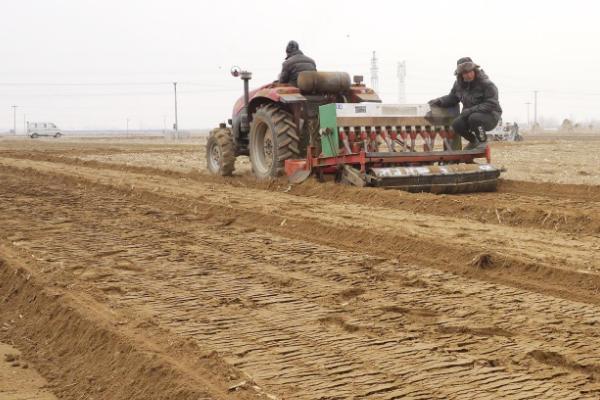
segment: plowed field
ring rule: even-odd
[[[460,195],[417,194],[307,182],[293,187],[285,181],[257,182],[250,176],[248,160],[240,160],[234,178],[213,177],[204,172],[204,147],[193,143],[74,140],[0,141],[0,341],[13,345],[48,382],[44,387],[62,399],[600,399],[600,139],[582,141],[543,141],[495,146],[498,162],[509,168],[496,193]]]

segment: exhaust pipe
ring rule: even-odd
[[[235,66],[231,70],[231,74],[235,77],[239,77],[243,80],[244,84],[244,108],[241,115],[240,127],[242,131],[246,132],[250,130],[249,123],[248,113],[249,97],[249,81],[252,77],[252,73],[247,71],[242,71],[239,67]]]

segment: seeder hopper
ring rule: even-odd
[[[370,186],[396,188],[414,192],[454,193],[495,190],[500,170],[490,164],[490,148],[485,143],[473,148],[461,150],[460,138],[449,127],[458,110],[432,108],[427,104],[405,105],[374,103],[339,103],[319,106],[321,152],[317,155],[312,147],[308,149],[307,156],[304,160],[286,160],[284,169],[292,182],[299,182],[311,174],[321,177],[326,173],[335,174],[338,181],[358,186]],[[475,159],[483,159],[485,163],[476,163]]]

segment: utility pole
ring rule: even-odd
[[[526,102],[525,105],[526,103],[527,117],[527,123],[528,129],[530,126],[530,106],[531,102]]]
[[[177,82],[173,82],[174,88],[174,95],[175,115],[175,122],[174,126],[175,134],[176,138],[178,138],[178,120],[177,94]]]
[[[376,53],[374,50],[372,54],[371,65],[371,84],[372,88],[376,93],[378,90],[378,69]]]
[[[12,106],[13,110],[13,135],[16,135],[17,132],[16,127],[17,126],[16,121],[16,110],[18,106],[16,105],[14,105]]]
[[[398,89],[398,100],[399,104],[406,104],[406,89],[405,85],[406,69],[406,61],[401,61],[403,62],[398,62],[397,67]]]
[[[537,102],[538,92],[536,89],[534,92],[534,129],[537,129],[538,120],[537,119],[537,114],[538,104]]]
[[[129,137],[129,123],[130,119],[128,118],[126,118],[126,137]]]
[[[26,136],[27,134],[27,127],[26,118],[26,114],[23,114],[23,122],[24,132]]]

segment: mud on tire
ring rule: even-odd
[[[256,177],[260,179],[266,179],[279,176],[283,174],[285,160],[300,157],[300,138],[291,114],[272,104],[261,106],[253,115],[253,119],[250,131],[249,153],[253,171]]]
[[[206,152],[207,168],[211,173],[223,176],[231,176],[235,168],[235,152],[233,140],[230,129],[224,128],[217,128],[211,131],[206,147]]]

